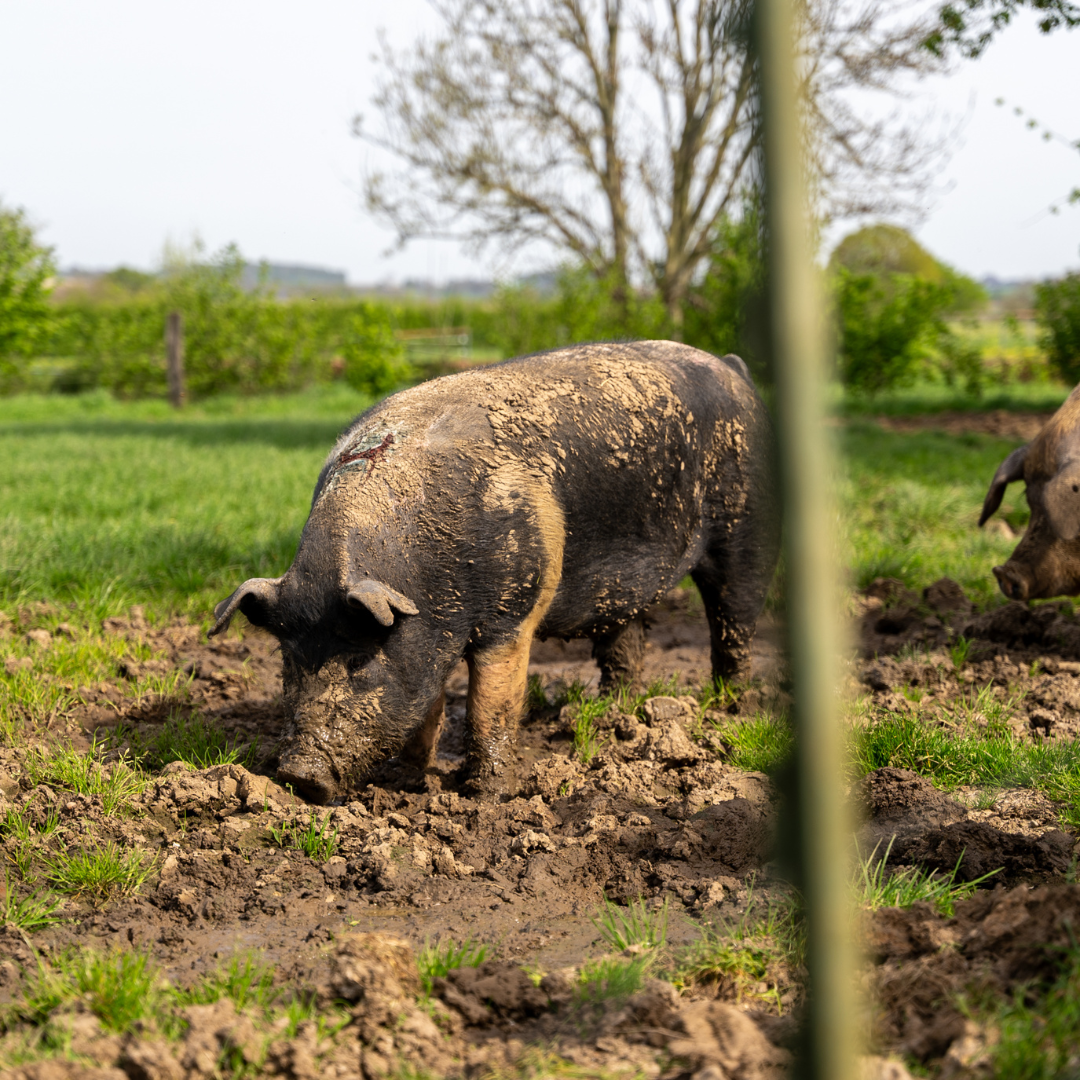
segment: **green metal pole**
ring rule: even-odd
[[[797,833],[799,853],[797,876],[807,910],[809,999],[800,1075],[818,1080],[848,1080],[854,1075],[855,1023],[853,930],[849,904],[848,847],[851,834],[846,822],[840,725],[837,712],[839,591],[834,563],[836,518],[832,506],[831,483],[835,470],[825,411],[826,349],[818,273],[813,265],[794,39],[796,0],[757,0],[755,24],[759,62],[770,260],[771,330],[786,538],[787,610],[796,731],[796,792],[788,804],[786,826]]]

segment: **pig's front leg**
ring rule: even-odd
[[[444,723],[445,691],[441,691],[428,712],[422,725],[405,745],[399,755],[400,762],[406,767],[422,773],[432,765],[435,759],[438,740]]]
[[[513,777],[516,754],[516,736],[526,697],[528,661],[532,636],[531,629],[513,644],[466,657],[469,673],[466,719],[466,763],[464,779],[466,787],[478,793],[496,793],[504,790]]]

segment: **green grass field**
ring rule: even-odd
[[[336,388],[282,398],[217,399],[178,414],[161,402],[117,403],[107,396],[14,398],[0,402],[0,502],[3,518],[0,540],[0,607],[15,607],[30,600],[74,605],[88,616],[110,615],[139,602],[148,605],[148,616],[176,612],[202,617],[245,576],[280,573],[292,558],[321,463],[340,431],[370,402],[354,392]]]

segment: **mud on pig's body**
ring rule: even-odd
[[[727,677],[748,670],[751,635],[776,563],[778,527],[769,420],[742,362],[665,341],[577,346],[437,379],[397,393],[362,414],[336,444],[321,471],[295,560],[281,579],[249,579],[216,608],[214,634],[223,631],[237,609],[280,639],[287,724],[277,778],[318,802],[339,796],[381,760],[393,755],[421,769],[429,763],[442,719],[444,680],[463,656],[468,666],[466,784],[491,791],[506,782],[525,696],[529,647],[534,636],[591,637],[604,683],[634,680],[644,654],[643,613],[689,572],[701,591],[710,627],[714,674]]]

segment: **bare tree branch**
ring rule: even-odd
[[[394,227],[399,245],[417,237],[457,237],[476,249],[492,242],[511,250],[538,241],[573,254],[596,273],[627,282],[647,282],[659,292],[678,328],[684,299],[709,253],[719,221],[735,212],[742,194],[755,183],[759,131],[755,60],[747,34],[750,0],[431,0],[444,29],[398,53],[381,38],[383,74],[374,102],[381,124],[373,130],[356,121],[357,134],[395,155],[399,168],[366,178],[368,208]],[[823,216],[894,209],[918,204],[937,145],[899,118],[867,119],[849,101],[853,89],[894,93],[900,78],[932,71],[942,63],[924,47],[937,15],[903,16],[886,0],[805,0],[800,70],[807,107],[807,150],[814,168],[818,206]]]

